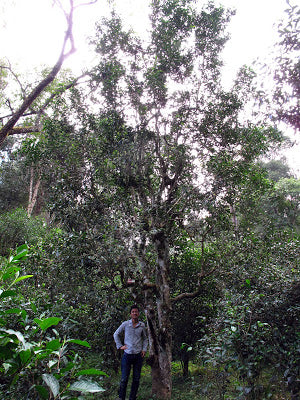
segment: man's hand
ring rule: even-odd
[[[125,346],[120,347],[120,350],[124,350],[127,349],[127,345],[123,345]]]
[[[142,358],[144,358],[146,353],[147,352],[143,351],[141,353]]]

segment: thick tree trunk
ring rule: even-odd
[[[149,291],[146,291],[145,297],[149,336],[149,351],[150,355],[149,360],[152,372],[152,392],[158,399],[167,400],[171,398],[172,385],[171,370],[171,361],[172,357],[171,348],[172,344],[170,314],[171,308],[169,281],[169,252],[167,240],[162,232],[155,235],[154,241],[157,254],[156,279],[156,298],[157,318],[156,320],[153,304],[153,300],[151,300]]]
[[[149,344],[149,359],[148,361],[151,367],[152,385],[152,395],[155,395],[158,399],[167,400],[171,398],[172,383],[171,376],[171,342],[168,338],[168,336],[162,334],[162,330],[151,317],[149,319],[149,313],[147,313]]]
[[[172,384],[171,371],[171,354],[170,348],[166,347],[167,348],[160,348],[160,351],[154,363],[151,367],[152,383],[152,395],[155,395],[158,399],[165,400],[171,399]]]

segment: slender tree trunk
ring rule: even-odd
[[[230,203],[229,207],[230,207],[231,218],[232,216],[232,221],[235,231],[239,230],[238,229],[238,221],[235,208],[233,204],[232,206]]]
[[[183,377],[186,378],[188,377],[189,373],[189,354],[186,352],[184,352],[184,354],[182,356],[183,373]]]
[[[41,179],[40,172],[38,172],[38,177],[36,182],[34,185],[34,169],[35,168],[31,167],[30,176],[29,196],[27,211],[28,216],[30,217],[32,215],[33,209],[35,205],[37,200],[38,192],[41,183]]]
[[[149,337],[149,354],[150,352],[149,362],[151,366],[152,380],[152,392],[158,399],[167,400],[171,398],[172,385],[171,370],[171,363],[172,355],[171,351],[172,341],[170,315],[171,307],[169,283],[169,250],[167,240],[163,233],[157,233],[154,239],[157,255],[156,278],[156,297],[157,319],[156,321],[153,305],[153,301],[149,297],[149,293],[145,295]]]

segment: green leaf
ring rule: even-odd
[[[55,360],[50,360],[47,365],[48,365],[49,371],[53,366],[58,364],[58,360],[57,359]]]
[[[22,364],[25,364],[30,360],[31,356],[31,352],[28,348],[27,350],[21,351],[19,354]]]
[[[3,281],[9,280],[7,279],[12,278],[18,273],[19,273],[20,269],[19,267],[13,266],[9,268],[8,269],[3,275],[2,278]]]
[[[8,343],[12,343],[14,341],[8,336],[4,336],[6,337],[1,337],[0,340],[0,347],[4,348]]]
[[[59,383],[57,379],[52,375],[48,374],[43,374],[42,377],[43,380],[50,389],[54,397],[54,398],[59,395]]]
[[[26,244],[24,244],[22,245],[18,247],[17,246],[16,252],[17,254],[21,253],[25,250],[29,251],[28,250],[28,245]]]
[[[39,394],[42,399],[47,400],[49,398],[49,394],[48,390],[44,387],[40,385],[36,385],[35,388],[36,390]]]
[[[65,366],[67,367],[62,368],[61,371],[63,373],[70,371],[75,365],[75,364],[74,362],[70,362]]]
[[[90,348],[91,348],[90,344],[86,341],[84,341],[76,339],[68,339],[70,340],[66,340],[68,341],[66,342],[73,343],[84,346]]]
[[[59,339],[55,339],[51,341],[46,344],[46,348],[52,350],[57,350],[61,347],[61,343],[60,343]]]
[[[4,332],[10,335],[12,335],[16,336],[20,343],[21,342],[25,348],[26,343],[23,335],[21,332],[12,330],[13,329],[1,329],[1,332]]]
[[[3,314],[21,314],[22,310],[18,308],[12,308],[14,309],[9,309],[4,311]]]
[[[18,247],[16,251],[16,255],[13,257],[12,262],[15,262],[27,256],[28,252],[28,247],[25,243],[24,245]]]
[[[70,385],[69,390],[77,391],[87,393],[94,393],[106,391],[96,383],[88,381],[80,380],[81,381],[74,382],[74,383]]]
[[[21,314],[24,321],[26,318],[27,314],[26,310],[22,309],[24,310],[21,310]]]
[[[86,375],[96,375],[109,376],[106,373],[100,370],[93,368],[89,369],[83,370],[77,372],[76,374],[77,376]]]
[[[16,294],[18,293],[12,290],[5,290],[7,291],[3,291],[0,296],[0,298],[4,298],[14,296],[18,295]]]
[[[54,325],[57,325],[62,319],[63,318],[54,317],[50,317],[42,320],[37,318],[34,319],[34,322],[44,331],[50,327]]]
[[[27,276],[22,276],[16,279],[15,282],[16,283],[25,279],[27,279],[33,277],[33,275],[25,275]]]

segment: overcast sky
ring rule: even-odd
[[[21,70],[27,69],[31,70],[42,65],[52,66],[59,54],[66,25],[63,14],[59,8],[52,6],[54,0],[1,0],[0,11],[2,17],[0,24],[0,58],[7,57],[13,64],[17,63]],[[230,40],[226,45],[223,55],[225,64],[224,73],[224,84],[228,86],[242,64],[250,64],[258,57],[262,59],[270,53],[276,40],[276,25],[287,7],[286,0],[216,0],[215,3],[236,9],[236,13],[229,26]],[[96,4],[79,8],[74,16],[74,35],[77,52],[68,59],[64,66],[72,68],[78,73],[91,62],[91,56],[88,50],[86,37],[93,35],[95,21],[108,12],[107,0],[99,0]],[[150,0],[115,0],[120,13],[124,15],[127,23],[138,33],[143,31],[147,23],[147,5]],[[300,158],[294,155],[292,164],[300,173]],[[62,0],[63,3],[68,4],[68,0]]]
[[[0,12],[2,16],[0,29],[0,57],[5,56],[12,60],[29,66],[41,64],[52,64],[58,55],[65,27],[65,21],[61,10],[57,7],[52,7],[53,0],[1,0]],[[220,3],[227,7],[235,8],[237,11],[230,24],[229,28],[231,39],[226,46],[224,56],[227,67],[227,73],[230,74],[242,64],[249,63],[258,56],[262,56],[268,52],[274,43],[276,31],[274,24],[279,20],[287,6],[285,0],[219,0],[215,3]],[[84,64],[86,48],[86,37],[92,35],[95,21],[101,17],[108,9],[106,0],[98,0],[97,4],[79,8],[74,17],[74,23],[75,41],[78,51],[68,62],[68,66],[73,64]],[[114,0],[118,8],[135,31],[139,32],[144,29],[147,21],[147,5],[150,0]],[[62,1],[67,4],[67,0]]]

